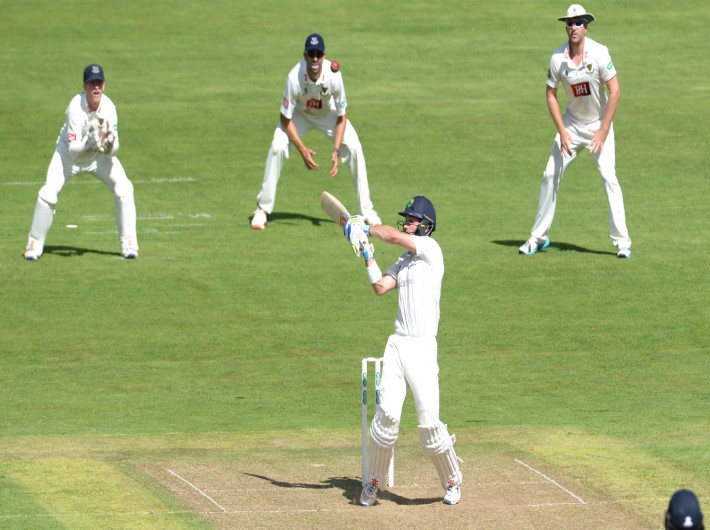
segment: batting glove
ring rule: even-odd
[[[360,243],[360,253],[366,261],[374,259],[374,245],[366,241]]]
[[[357,233],[361,232],[367,235],[369,234],[370,226],[364,223],[364,217],[358,215],[354,216],[351,216],[343,226],[343,232],[347,239],[354,243],[354,239],[352,235],[353,231]]]

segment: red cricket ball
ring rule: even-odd
[[[331,63],[330,67],[332,72],[335,73],[339,71],[340,67],[340,65],[338,61],[337,60],[333,60]]]

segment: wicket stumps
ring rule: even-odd
[[[362,359],[361,380],[362,425],[362,438],[361,442],[362,460],[362,486],[366,486],[368,473],[367,464],[369,431],[368,410],[368,370],[370,362],[374,364],[375,372],[375,413],[381,404],[381,395],[380,388],[383,358],[366,357]],[[392,453],[388,473],[388,486],[394,486],[394,453]]]

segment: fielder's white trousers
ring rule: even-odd
[[[385,413],[399,422],[408,387],[411,389],[419,424],[427,426],[439,424],[440,401],[436,337],[410,337],[393,334],[389,338],[384,353],[384,365],[381,382],[381,406]]]
[[[136,232],[136,209],[134,199],[134,188],[117,157],[98,154],[93,156],[85,162],[79,163],[63,152],[55,151],[48,168],[46,182],[40,190],[37,199],[28,241],[28,248],[31,241],[35,240],[34,248],[41,254],[43,249],[46,236],[51,226],[58,197],[65,184],[75,175],[82,173],[88,173],[94,175],[106,185],[114,195],[115,199],[116,217],[119,239],[122,246],[129,241],[134,244],[134,248],[138,248]]]
[[[559,187],[566,169],[581,151],[587,148],[593,138],[593,131],[599,128],[600,122],[589,124],[574,123],[566,114],[563,120],[572,140],[572,156],[563,156],[560,147],[560,134],[557,134],[543,175],[536,218],[531,234],[540,243],[549,237],[549,233],[554,217]],[[608,201],[610,236],[614,245],[618,248],[630,248],[631,243],[626,224],[623,196],[615,171],[615,139],[612,125],[603,147],[600,151],[592,155],[597,165]]]
[[[346,125],[341,150],[341,162],[349,167],[356,192],[357,198],[358,213],[366,217],[374,210],[370,195],[365,159],[359,137],[348,119]],[[257,204],[269,214],[273,211],[275,203],[277,187],[284,161],[289,158],[291,145],[287,135],[280,124],[275,130],[271,146],[267,155],[264,176],[261,190],[257,197]],[[334,137],[337,114],[332,112],[322,117],[312,117],[296,111],[292,119],[297,129],[299,136],[303,137],[307,132],[314,128],[320,131],[333,141]],[[321,163],[322,168],[330,167],[330,152]]]

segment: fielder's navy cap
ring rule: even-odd
[[[84,70],[83,78],[85,83],[90,81],[99,80],[103,81],[105,80],[103,68],[97,64],[89,64]]]
[[[703,517],[697,496],[691,491],[686,489],[682,489],[675,492],[670,499],[669,506],[665,516],[665,528],[668,530],[704,530]]]
[[[315,33],[310,35],[306,38],[305,45],[305,51],[307,52],[312,50],[316,50],[321,52],[325,52],[325,46],[323,38],[319,34]]]

